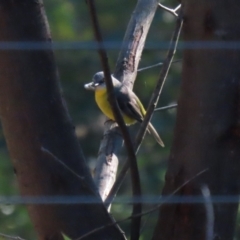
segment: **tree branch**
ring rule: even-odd
[[[146,37],[153,18],[158,6],[158,0],[138,0],[137,4],[134,10],[128,25],[124,38],[122,46],[116,65],[114,76],[119,80],[124,82],[128,87],[132,88],[134,82],[136,77],[138,65],[140,60]],[[105,124],[103,138],[100,145],[96,168],[94,174],[94,179],[103,200],[104,201],[108,195],[111,188],[115,180],[119,161],[118,156],[118,152],[122,146],[122,138],[120,137],[121,133],[117,125],[113,122],[107,121]],[[139,32],[141,29],[141,35],[139,38]]]
[[[126,148],[128,155],[129,163],[131,171],[132,189],[133,196],[141,197],[141,191],[139,171],[138,170],[137,161],[131,138],[120,111],[118,105],[116,98],[114,94],[114,89],[113,85],[107,56],[102,39],[102,37],[96,11],[94,0],[88,0],[88,4],[92,21],[95,37],[98,43],[99,48],[98,50],[101,62],[102,67],[104,72],[108,95],[108,99],[110,103],[115,119],[119,126],[121,130],[124,140]],[[131,240],[138,240],[139,236],[141,221],[141,216],[132,219],[131,234]],[[133,208],[132,215],[141,214],[142,208],[141,203],[134,203]]]
[[[181,5],[182,4],[179,5],[174,9],[169,8],[165,6],[160,3],[159,2],[158,6],[168,12],[172,14],[176,17],[178,17],[177,11],[180,9]]]
[[[158,0],[138,0],[137,4],[133,12],[126,31],[123,41],[122,47],[117,60],[116,67],[114,72],[114,76],[121,81],[130,88],[132,89],[137,73],[138,65],[141,58],[142,53],[145,43],[146,37],[148,33],[149,29],[158,6]]]
[[[18,236],[12,236],[1,233],[0,232],[0,237],[3,237],[4,239],[17,240],[26,240]]]
[[[182,26],[183,21],[182,20],[182,15],[180,14],[177,20],[176,24],[171,41],[170,40],[170,45],[168,53],[160,72],[159,78],[148,107],[147,112],[143,121],[140,128],[136,138],[136,150],[138,149],[146,132],[147,126],[151,119],[156,106],[157,106],[158,101],[160,96],[165,82],[171,65],[173,59],[175,54]]]
[[[214,213],[213,204],[212,202],[209,188],[205,185],[204,184],[201,188],[201,191],[204,198],[204,201],[206,213],[206,222],[205,229],[206,227],[206,232],[205,237],[206,235],[206,240],[209,240],[214,239]]]
[[[204,169],[191,178],[187,180],[182,184],[178,187],[161,202],[161,203],[154,207],[149,210],[145,211],[146,212],[141,213],[141,216],[143,216],[151,213],[157,210],[164,204],[168,203],[169,200],[184,187],[191,182],[203,174],[208,171],[208,169]],[[101,230],[109,227],[115,224],[120,224],[118,223],[124,222],[133,218],[138,217],[138,215],[133,215],[131,216],[126,218],[110,224],[104,225],[89,232],[76,239],[76,240],[80,240],[84,239],[89,236]],[[160,202],[160,199],[159,200]]]
[[[155,110],[155,112],[158,111],[168,110],[173,108],[177,108],[177,104],[174,104],[170,105],[158,108],[155,108],[154,112]]]
[[[160,72],[159,80],[158,81],[147,110],[143,123],[142,123],[136,138],[135,145],[135,151],[137,152],[144,136],[146,131],[147,126],[151,118],[158,101],[160,95],[164,84],[175,53],[179,37],[181,31],[182,23],[182,17],[180,16],[179,15],[175,28],[167,55],[166,59]],[[122,183],[129,168],[129,164],[128,159],[124,164],[115,183],[112,188],[105,202],[106,206],[107,206],[111,203]]]
[[[163,64],[163,62],[161,62],[150,66],[141,68],[137,70],[139,72],[150,69],[156,67],[164,65]],[[182,61],[181,59],[177,60],[176,60],[171,63],[176,63]]]

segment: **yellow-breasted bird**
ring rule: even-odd
[[[115,78],[112,75],[112,84],[113,82],[115,96],[122,114],[124,121],[126,125],[130,125],[138,122],[142,122],[146,112],[141,102],[134,92]],[[97,104],[103,113],[111,120],[115,120],[108,98],[106,86],[104,79],[104,72],[97,72],[93,77],[93,81],[89,83],[84,85],[85,89],[95,91],[95,99]],[[149,123],[147,129],[153,136],[158,143],[164,148],[164,144],[157,132],[151,123]]]

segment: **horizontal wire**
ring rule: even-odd
[[[0,204],[12,205],[19,204],[92,204],[99,203],[96,198],[83,196],[84,197],[74,196],[69,197],[63,196],[43,196],[39,197],[25,196],[2,196],[0,199]],[[165,196],[147,196],[139,198],[137,197],[132,198],[128,197],[118,197],[114,200],[113,204],[132,204],[136,203],[151,204],[158,204],[162,203],[176,204],[180,203],[195,204],[205,203],[205,200],[202,195],[197,196],[171,196],[173,197]],[[237,195],[223,196],[225,195],[220,195],[214,196],[209,197],[212,203],[239,203],[239,196]]]
[[[90,41],[64,41],[42,42],[38,42],[24,41],[26,42],[20,41],[22,42],[0,42],[0,50],[46,50],[50,49],[59,50],[83,50],[81,49],[88,50],[97,50],[99,47],[96,42]],[[191,41],[193,42],[179,42],[178,49],[230,49],[228,50],[235,49],[240,49],[240,41],[224,41],[226,42],[220,41]],[[169,42],[165,41],[157,41],[153,42],[149,41],[150,42],[146,43],[145,49],[165,49],[163,50],[169,49]],[[120,47],[124,47],[120,41],[107,41],[103,43],[106,49],[118,50]],[[126,48],[129,46],[126,42]]]

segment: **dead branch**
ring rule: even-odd
[[[134,10],[126,31],[122,46],[116,65],[114,75],[118,80],[122,81],[130,87],[132,87],[136,77],[138,65],[140,60],[146,37],[154,15],[158,5],[158,0],[139,0]],[[121,133],[117,125],[112,122],[106,122],[104,128],[103,140],[101,141],[97,163],[94,175],[94,180],[104,201],[108,195],[111,188],[115,180],[119,161],[118,157],[118,153],[122,145],[121,136],[120,138]],[[140,31],[142,35],[138,35]]]
[[[139,148],[146,131],[146,128],[151,118],[158,101],[160,95],[164,84],[174,56],[176,49],[182,25],[182,17],[180,16],[177,21],[170,45],[169,50],[167,54],[166,61],[165,59],[162,69],[161,67],[160,75],[158,81],[147,110],[147,113],[137,135],[135,143],[135,148],[136,152],[137,152]],[[110,192],[105,202],[107,207],[110,203],[111,203],[113,199],[121,185],[129,168],[129,164],[127,159],[119,174],[117,179]]]
[[[98,50],[101,61],[102,67],[104,72],[105,78],[108,94],[108,99],[110,103],[116,121],[121,130],[124,139],[125,145],[127,151],[131,172],[132,192],[133,196],[141,197],[141,193],[140,178],[137,163],[137,161],[131,138],[122,116],[115,96],[114,91],[107,55],[106,51],[104,47],[99,24],[96,10],[94,0],[89,0],[88,3],[90,11],[90,15],[92,20],[95,37],[99,45],[99,49]],[[131,232],[131,240],[138,240],[140,231],[141,220],[141,216],[132,219]],[[141,214],[142,209],[142,205],[139,201],[139,203],[133,203],[133,208],[132,215]]]
[[[169,8],[159,3],[158,6],[164,10],[172,14],[176,17],[178,17],[178,15],[177,11],[180,9],[181,5],[182,4],[179,5],[174,9]]]
[[[170,109],[177,108],[177,104],[172,104],[170,105],[158,108],[154,108],[156,109],[154,110],[155,112],[158,111],[169,110]]]
[[[201,188],[202,196],[203,194],[205,208],[206,214],[206,226],[205,224],[206,232],[206,240],[210,240],[214,239],[214,214],[213,203],[211,199],[211,196],[209,188],[205,185],[204,184]]]
[[[12,236],[1,233],[0,232],[0,237],[3,237],[4,239],[17,240],[26,240],[18,236]]]
[[[191,178],[187,180],[182,184],[178,187],[162,201],[161,201],[161,196],[159,199],[159,203],[160,201],[162,202],[161,203],[147,211],[141,213],[141,216],[143,216],[151,213],[157,210],[164,204],[168,203],[169,200],[185,186],[208,171],[208,169],[204,169]],[[74,240],[80,240],[84,239],[89,236],[101,230],[109,227],[113,225],[114,224],[118,224],[124,222],[133,218],[138,217],[138,215],[133,215],[131,216],[110,224],[104,225],[89,232]]]

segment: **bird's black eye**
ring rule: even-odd
[[[97,82],[100,84],[104,83],[104,79],[102,79]]]

